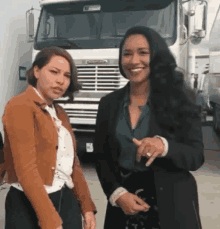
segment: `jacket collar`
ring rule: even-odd
[[[47,104],[44,99],[39,96],[36,91],[35,91],[33,86],[29,85],[26,90],[26,93],[29,99],[35,102],[35,104],[36,104],[43,110],[45,110],[46,106],[47,106]]]
[[[46,108],[48,105],[44,99],[39,95],[33,86],[29,85],[26,89],[26,91],[25,92],[29,100],[31,100],[37,105],[44,111],[45,111],[48,109]],[[56,107],[58,107],[56,103],[53,103],[53,107],[54,107],[57,113],[58,118],[61,119],[60,116],[60,112],[58,112],[58,108]]]

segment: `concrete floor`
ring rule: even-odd
[[[220,229],[220,141],[218,136],[213,132],[212,127],[208,126],[203,126],[203,136],[205,148],[205,157],[206,159],[204,165],[200,169],[193,173],[197,181],[198,185],[200,212],[202,223],[203,229]],[[103,229],[103,225],[107,201],[105,196],[100,185],[93,164],[83,164],[84,172],[86,178],[90,189],[93,200],[94,200],[98,210],[96,217],[97,221],[97,229]],[[0,229],[4,229],[4,208],[5,198],[7,194],[9,186],[5,185],[1,187],[0,196],[0,206],[2,206],[0,209]]]

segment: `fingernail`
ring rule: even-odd
[[[145,211],[145,212],[149,211],[150,205]]]

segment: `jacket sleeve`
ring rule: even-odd
[[[29,200],[34,209],[36,214],[39,221],[39,224],[42,229],[46,229],[51,228],[55,229],[61,225],[62,221],[47,193],[37,167],[36,154],[34,132],[34,113],[32,110],[32,104],[25,103],[25,104],[21,102],[16,99],[12,99],[12,101],[7,104],[5,110],[3,117],[3,122],[5,133],[7,134],[12,155],[14,166],[15,171],[18,178],[18,181],[21,185],[23,189],[25,194]]]
[[[121,187],[121,184],[117,181],[115,173],[115,168],[114,161],[112,157],[113,150],[115,150],[113,146],[113,143],[109,143],[109,133],[108,129],[110,116],[110,112],[109,105],[105,100],[103,97],[100,101],[99,106],[96,122],[95,140],[94,143],[94,152],[96,160],[96,168],[99,179],[102,187],[108,199],[109,199],[112,194],[117,188]]]
[[[95,215],[97,212],[96,207],[91,197],[89,188],[86,180],[83,173],[83,170],[80,164],[79,160],[77,156],[76,140],[74,135],[75,134],[71,133],[73,138],[74,143],[75,141],[74,148],[75,153],[74,158],[73,171],[71,176],[74,184],[74,188],[73,189],[74,193],[77,197],[78,200],[80,204],[81,211],[83,215],[87,212],[92,211],[93,211]],[[71,124],[70,124],[68,116],[63,108],[57,105],[61,111],[64,116],[68,126],[70,132],[71,131],[72,132]]]
[[[87,212],[92,211],[95,215],[97,212],[96,207],[91,197],[88,185],[85,178],[83,174],[83,171],[77,156],[75,156],[73,169],[72,178],[74,183],[74,187],[73,190],[76,195],[78,200],[80,204],[81,211],[83,215]]]
[[[186,140],[187,139],[189,140],[185,141],[183,142],[185,143],[175,141],[168,138],[167,139],[169,147],[167,155],[164,158],[171,160],[172,162],[177,168],[186,170],[190,171],[194,171],[200,168],[204,162],[204,149],[202,133],[202,126],[200,118],[199,118],[191,122],[191,128],[184,134],[187,134]]]

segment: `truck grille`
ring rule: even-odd
[[[110,92],[115,90],[123,86],[124,86],[127,81],[120,74],[119,69],[117,65],[107,65],[109,66],[98,65],[92,66],[85,65],[81,66],[77,66],[78,72],[78,80],[79,82],[82,86],[82,91],[87,91]]]
[[[96,122],[96,119],[98,107],[98,102],[95,104],[89,104],[79,103],[67,104],[59,103],[64,109],[68,115],[70,119],[71,124],[93,124],[93,126]]]

